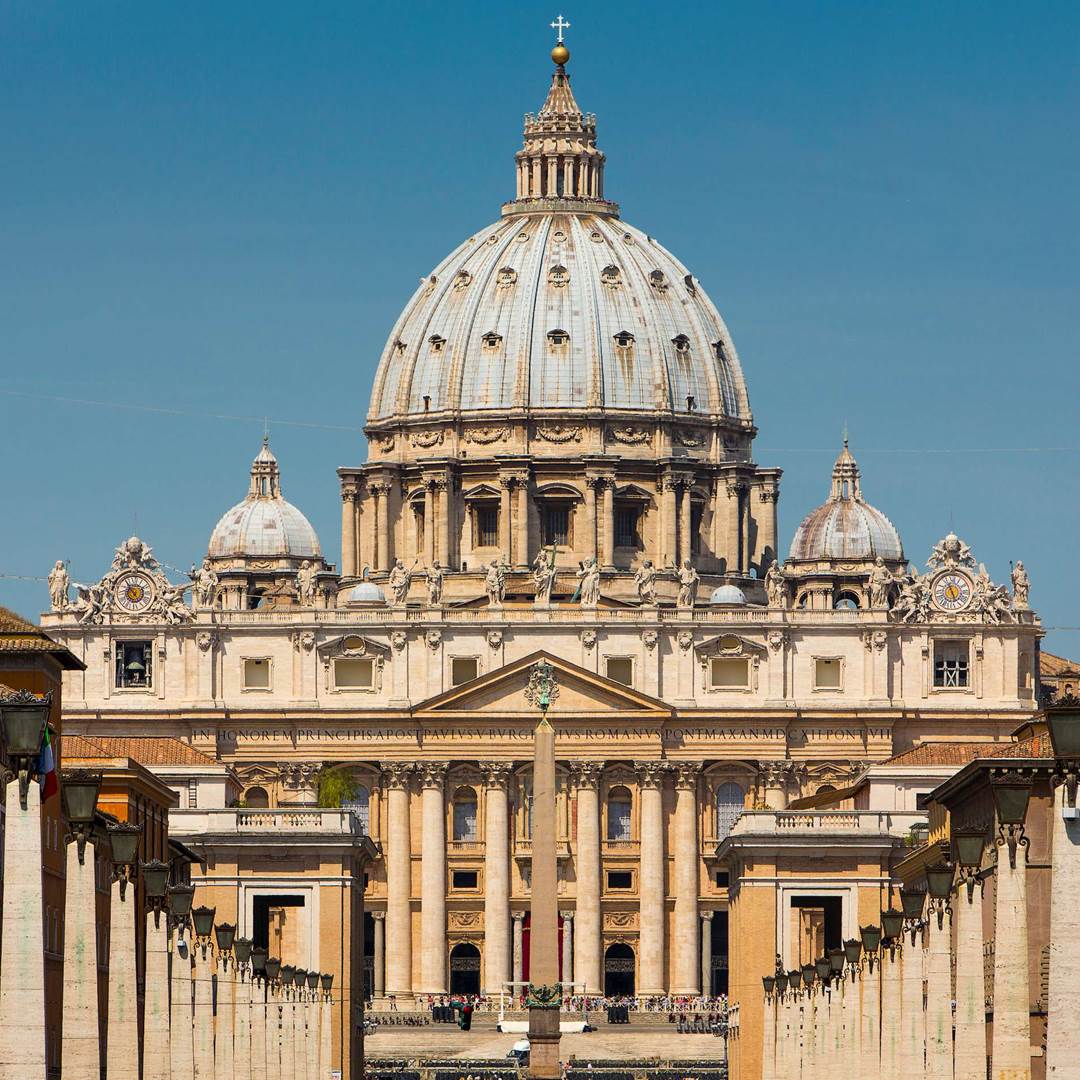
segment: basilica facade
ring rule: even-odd
[[[514,166],[515,198],[426,275],[392,327],[370,395],[367,462],[338,469],[342,504],[341,561],[334,566],[305,515],[285,498],[280,465],[266,442],[251,465],[245,497],[221,517],[186,581],[171,581],[144,540],[125,540],[98,581],[76,586],[58,563],[43,626],[86,666],[65,673],[65,732],[103,736],[174,736],[213,757],[228,773],[239,803],[174,811],[174,830],[198,810],[205,875],[230,896],[242,932],[265,917],[267,897],[311,913],[331,863],[306,858],[303,836],[324,826],[304,809],[341,790],[374,845],[364,875],[362,906],[366,997],[400,1005],[430,993],[497,992],[528,978],[532,732],[539,715],[528,685],[540,658],[554,665],[558,690],[548,714],[557,734],[561,978],[588,994],[759,994],[761,971],[729,969],[729,902],[740,890],[776,886],[724,845],[743,811],[774,815],[768,837],[802,825],[785,817],[789,801],[846,785],[867,767],[928,740],[1000,741],[1036,712],[1040,628],[1021,563],[1009,588],[994,583],[966,543],[950,533],[912,570],[896,527],[866,500],[859,466],[845,442],[816,507],[781,551],[776,514],[781,470],[754,463],[755,428],[741,362],[726,326],[696,276],[608,200],[595,118],[577,107],[562,53],[540,112],[528,115]],[[232,851],[263,829],[259,870],[217,869],[213,813],[230,819]],[[301,963],[329,971],[327,937],[310,930]],[[860,886],[888,889],[888,859],[861,872]],[[776,901],[776,941],[786,938],[790,913]],[[854,906],[836,915],[845,928],[859,920]]]

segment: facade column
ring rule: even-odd
[[[663,797],[663,780],[668,767],[664,761],[636,763],[640,797],[639,939],[639,960],[640,986],[637,992],[640,997],[659,996],[665,994],[664,961],[666,906]]]
[[[900,1075],[906,1077],[923,1075],[925,1060],[925,1016],[923,1006],[923,967],[921,943],[921,928],[911,929],[904,943],[901,958],[901,989],[902,1003],[901,1012],[902,1034],[900,1044]]]
[[[119,878],[112,882],[109,930],[108,1019],[107,1036],[107,1075],[118,1076],[129,1070],[133,1062],[137,1063],[139,1052],[135,921],[136,893],[135,882]],[[117,872],[124,873],[118,866]]]
[[[741,485],[731,480],[726,487],[726,518],[727,526],[726,533],[725,556],[726,574],[733,575],[740,573],[740,557],[742,526],[741,517],[742,504],[741,495]]]
[[[578,981],[584,983],[584,994],[599,995],[603,989],[601,974],[601,887],[599,782],[604,762],[576,762],[573,768],[573,778],[577,791],[577,831],[575,853],[575,871],[577,886],[577,896],[574,969]]]
[[[320,1067],[319,1080],[332,1080],[333,1067],[332,1046],[332,1035],[333,1005],[330,993],[324,993],[319,1006],[321,1014],[320,1019],[320,1050],[319,1055]]]
[[[382,911],[372,912],[374,926],[373,989],[374,998],[382,999],[385,995],[385,932],[386,912]]]
[[[454,514],[454,501],[452,497],[452,478],[448,475],[436,477],[433,493],[438,502],[437,520],[438,560],[443,569],[449,569],[451,556],[450,547],[451,530]]]
[[[758,524],[757,539],[757,546],[759,554],[760,576],[764,576],[764,572],[768,564],[779,562],[777,547],[777,508],[778,492],[775,482],[756,488],[759,511],[755,518]]]
[[[602,547],[602,566],[606,569],[614,569],[614,478],[609,478],[604,481],[602,498],[603,502]]]
[[[213,996],[212,981],[214,966],[212,958],[208,953],[209,947],[197,942],[193,946],[194,962],[194,1080],[215,1080]],[[113,977],[110,969],[110,984]]]
[[[422,807],[421,901],[421,993],[438,995],[447,993],[446,878],[446,816],[444,790],[448,762],[423,762],[419,767]]]
[[[485,786],[485,888],[484,943],[485,963],[483,992],[490,995],[498,994],[511,977],[510,956],[510,841],[507,785],[512,765],[507,762],[483,763],[481,767]]]
[[[996,927],[993,980],[992,1080],[1026,1080],[1031,1074],[1030,998],[1029,994],[1027,888],[1026,877],[1027,845],[1016,845],[1014,867],[1007,849],[999,839],[996,870],[995,923]]]
[[[513,482],[509,476],[502,476],[500,482],[499,543],[504,563],[513,566],[512,555],[511,490]]]
[[[561,965],[562,974],[561,981],[567,993],[573,993],[573,927],[574,911],[564,911],[560,913],[562,920]]]
[[[267,1080],[267,1007],[266,1003],[267,993],[265,978],[252,973],[250,985],[250,1080]]]
[[[860,1044],[861,1076],[876,1077],[880,1067],[880,983],[881,973],[879,961],[864,954],[863,965],[861,973]]]
[[[986,1072],[985,988],[984,975],[982,911],[983,888],[981,879],[972,879],[968,885],[959,889],[955,899],[954,917],[956,928],[955,1017],[954,1080],[985,1080]],[[1049,1072],[1049,1042],[1048,1038],[1048,1076]]]
[[[924,1075],[930,1080],[953,1080],[953,1036],[951,950],[951,920],[946,922],[946,913],[939,908],[936,912],[930,912],[928,920],[928,956],[926,996],[926,1062]]]
[[[368,486],[374,494],[375,502],[375,522],[377,551],[376,570],[386,572],[390,567],[390,544],[388,512],[390,486],[386,483],[375,483]]]
[[[250,965],[237,965],[234,969],[235,1010],[234,1015],[234,1059],[237,1077],[243,1080],[252,1080],[254,1070],[251,1038],[252,1002],[252,979]],[[170,1080],[167,1074],[160,1080]],[[144,1080],[148,1079],[144,1073]]]
[[[586,479],[586,505],[585,538],[584,548],[587,557],[591,557],[600,562],[600,553],[598,543],[597,518],[597,487],[602,481],[599,477],[589,476]]]
[[[776,1069],[776,993],[765,995],[764,1008],[762,1070],[762,1080],[778,1080]]]
[[[881,1013],[880,1074],[881,1080],[904,1080],[899,1072],[900,1019],[902,1007],[900,976],[900,956],[897,943],[885,942],[881,947]]]
[[[342,486],[342,576],[347,577],[355,576],[357,572],[356,561],[356,494],[353,486]]]
[[[72,1080],[98,1080],[101,1075],[95,880],[96,847],[88,840],[80,858],[78,843],[69,843],[67,854],[64,942],[62,1063],[64,1075]],[[11,941],[4,943],[14,950],[17,946]]]
[[[187,1078],[194,1076],[192,992],[192,944],[184,935],[185,927],[181,926],[174,937],[170,987],[170,1019],[169,1034],[171,1069],[176,1078]]]
[[[152,911],[147,913],[145,928],[144,1025],[142,1059],[143,1065],[142,1080],[171,1080],[169,1036],[169,980],[168,965],[169,943],[168,918],[164,911],[156,913]],[[96,991],[96,971],[91,984]],[[68,1018],[65,1007],[65,1033]],[[67,1076],[67,1064],[63,1075]],[[70,892],[67,903],[71,903]]]
[[[700,965],[701,995],[708,997],[712,996],[712,939],[714,912],[710,910],[700,912],[700,928],[701,946]],[[775,1002],[773,1008],[774,1038],[775,1036]]]
[[[435,511],[434,507],[435,495],[433,483],[426,477],[423,484],[423,550],[416,553],[425,565],[431,566],[435,558]]]
[[[700,956],[698,902],[700,886],[699,873],[700,853],[697,830],[698,805],[697,792],[701,763],[680,762],[675,765],[675,783],[676,797],[674,831],[674,889],[675,897],[673,934],[674,976],[671,993],[680,996],[692,996],[708,992],[709,983],[701,981],[705,976],[699,965]]]
[[[662,527],[660,568],[678,563],[678,550],[676,545],[677,525],[677,480],[669,475],[662,479],[661,509]]]
[[[411,842],[410,829],[409,782],[414,766],[410,763],[394,762],[381,764],[387,786],[386,858],[387,892],[386,930],[390,945],[385,968],[386,993],[407,998],[412,996]]]
[[[518,477],[516,490],[517,496],[517,544],[515,553],[517,564],[522,567],[527,567],[530,561],[529,544],[528,499],[528,473]]]
[[[1080,1026],[1064,1018],[1080,1017],[1080,923],[1068,904],[1051,902],[1050,915],[1050,941],[1052,945],[1049,964],[1046,1068],[1047,1080],[1063,1080],[1074,1072],[1080,1059]],[[1052,809],[1052,889],[1054,898],[1080,896],[1080,823],[1075,819],[1065,820],[1063,814],[1067,801],[1067,786],[1059,785],[1054,790],[1054,801]]]
[[[235,1072],[234,1042],[235,1034],[235,962],[230,954],[219,954],[220,964],[217,977],[215,1050],[214,1055],[216,1075],[220,1080],[231,1080]]]
[[[683,481],[679,495],[680,505],[679,544],[679,566],[692,558],[692,515],[691,482],[688,478]]]
[[[513,982],[520,983],[524,982],[523,969],[523,930],[524,912],[516,911],[512,914],[513,922]],[[512,992],[516,995],[522,994],[525,990],[520,986],[515,986]]]

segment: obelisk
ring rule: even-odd
[[[558,693],[553,666],[541,660],[532,669],[526,695],[541,710],[541,718],[534,735],[532,850],[530,920],[530,965],[528,993],[530,1058],[529,1075],[540,1080],[556,1080],[560,1075],[560,1010],[562,994],[559,981],[558,952],[555,774],[555,734],[547,716],[547,709]]]

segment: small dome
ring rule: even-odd
[[[871,559],[879,556],[888,561],[904,561],[902,542],[895,527],[886,515],[862,499],[859,469],[845,438],[843,449],[834,466],[831,492],[828,500],[806,516],[794,534],[788,557],[796,561],[813,561],[827,559]]]
[[[251,484],[247,497],[224,514],[212,532],[208,552],[210,558],[245,556],[322,559],[321,547],[315,531],[303,513],[282,497],[280,486],[280,468],[265,438],[263,445],[251,468]]]
[[[378,605],[385,604],[385,597],[381,588],[373,582],[361,581],[346,592],[343,599],[338,602],[348,605],[357,604]]]
[[[714,590],[710,598],[710,603],[714,605],[744,606],[748,603],[743,591],[734,585],[726,584],[718,587]]]

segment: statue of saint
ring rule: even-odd
[[[425,574],[429,606],[435,607],[441,605],[444,581],[444,572],[437,560],[432,565],[426,569]]]
[[[63,611],[67,609],[69,602],[69,591],[70,579],[66,568],[62,560],[57,560],[53,568],[48,575],[48,582],[51,607],[52,611]]]
[[[577,574],[579,581],[578,591],[581,607],[595,608],[598,602],[600,590],[600,571],[596,558],[589,558],[582,565]]]
[[[388,578],[388,583],[392,592],[395,604],[400,606],[405,604],[411,581],[411,570],[405,568],[403,561],[397,558]]]
[[[219,584],[218,576],[211,566],[208,559],[204,559],[200,567],[193,566],[188,573],[193,585],[193,594],[196,605],[202,608],[209,608],[215,606]]]
[[[1017,610],[1027,610],[1029,605],[1030,580],[1022,561],[1018,560],[1013,569],[1011,577],[1013,588],[1013,608]]]
[[[166,622],[172,624],[182,623],[192,617],[192,613],[184,601],[184,594],[191,586],[187,584],[174,585],[167,583],[162,587],[160,599],[160,610]]]
[[[296,576],[297,595],[300,605],[306,607],[313,607],[315,603],[316,591],[317,573],[310,560],[304,560]]]
[[[765,584],[768,602],[768,607],[786,608],[786,577],[775,562],[770,564],[765,576]]]
[[[641,605],[653,605],[656,601],[656,582],[657,572],[651,560],[645,559],[635,575],[634,581]]]
[[[485,576],[485,585],[489,606],[500,606],[505,598],[506,576],[505,568],[498,559],[491,561]]]
[[[679,570],[678,575],[679,588],[677,602],[677,606],[681,608],[692,608],[695,603],[698,584],[700,579],[692,564],[691,560],[687,559]]]
[[[889,608],[889,593],[894,580],[892,575],[886,567],[882,557],[878,555],[869,576],[869,584],[870,604],[871,608]]]
[[[551,592],[556,579],[555,560],[555,549],[553,544],[549,549],[542,549],[538,552],[532,568],[536,603],[545,605],[550,602]]]

